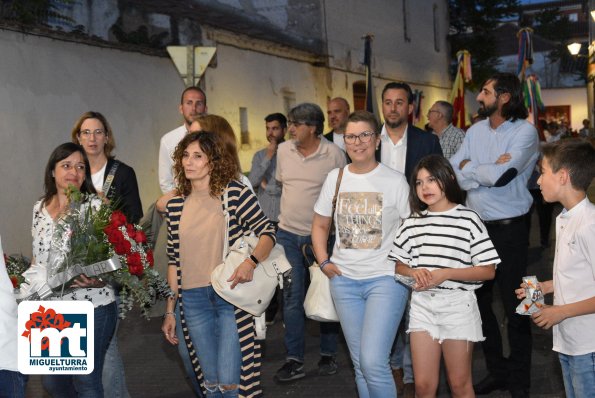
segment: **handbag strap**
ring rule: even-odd
[[[108,175],[102,187],[102,191],[105,195],[107,197],[110,188],[114,179],[116,171],[120,163],[118,160],[115,160],[112,166],[109,171]]]
[[[222,259],[224,260],[229,252],[229,224],[230,218],[228,208],[228,190],[225,188],[223,198],[223,210],[225,221],[225,229],[223,251]]]
[[[329,230],[329,234],[333,232],[334,230],[334,215],[335,215],[337,199],[340,186],[343,174],[344,168],[341,168],[338,175],[335,189],[334,196],[332,200],[331,226]]]
[[[332,202],[331,225],[330,224],[329,235],[334,229],[334,214],[335,214],[337,198],[342,178],[344,168],[340,168],[336,184],[334,195]],[[306,243],[301,246],[302,255],[304,259],[308,262],[308,266],[312,265],[313,262],[317,262],[314,253],[313,247],[311,243]],[[312,255],[308,254],[312,252]]]

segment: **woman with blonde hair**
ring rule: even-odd
[[[98,112],[88,111],[81,115],[75,124],[71,132],[71,142],[81,145],[84,149],[90,163],[92,180],[97,192],[114,202],[123,212],[130,223],[138,223],[143,214],[136,176],[134,169],[112,156],[112,152],[116,146],[114,134],[105,116]]]

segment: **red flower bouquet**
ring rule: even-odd
[[[46,282],[42,287],[37,280],[25,281],[33,286],[24,296],[44,299],[53,296],[63,294],[73,288],[70,282],[80,274],[84,274],[88,277],[97,277],[119,289],[120,301],[120,317],[123,318],[136,302],[140,307],[144,316],[148,317],[148,311],[158,297],[168,297],[173,294],[167,283],[153,267],[154,258],[145,233],[140,226],[128,223],[124,214],[120,210],[115,210],[96,195],[85,195],[71,187],[68,193],[71,208],[58,222],[53,234],[47,269]]]

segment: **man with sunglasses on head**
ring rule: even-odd
[[[278,145],[277,158],[276,180],[282,187],[277,242],[284,247],[286,256],[292,266],[292,282],[288,288],[284,289],[283,314],[285,330],[286,362],[276,373],[275,378],[278,382],[288,382],[305,377],[304,366],[305,338],[305,317],[304,313],[305,281],[307,269],[307,260],[302,252],[302,246],[311,244],[311,232],[314,205],[329,171],[339,167],[344,167],[346,163],[345,154],[340,148],[322,136],[325,118],[321,108],[316,104],[302,103],[289,111],[287,124],[290,140]],[[321,358],[318,364],[320,375],[331,375],[337,372],[336,358],[339,323],[320,323],[320,348]]]

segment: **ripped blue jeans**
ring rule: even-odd
[[[238,390],[240,381],[241,363],[241,353],[235,315],[235,307],[219,297],[211,286],[183,290],[182,300],[185,317],[191,339],[196,348],[198,358],[202,370],[207,391],[206,398],[233,398],[238,397]],[[235,389],[224,388],[224,386],[235,386]]]

